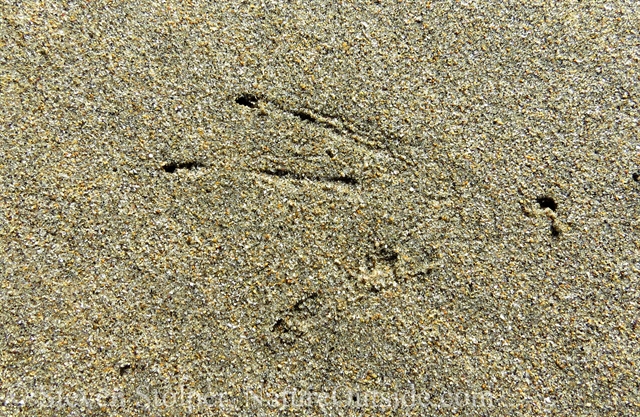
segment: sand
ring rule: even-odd
[[[640,415],[639,279],[640,61],[640,6],[633,2],[454,2],[364,1],[323,3],[309,0],[248,2],[34,2],[0,5],[0,414],[9,416],[82,415]]]

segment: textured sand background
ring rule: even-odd
[[[399,415],[632,415],[640,413],[639,186],[633,175],[640,167],[640,6],[635,2],[454,2],[363,1],[359,2],[266,1],[260,2],[3,2],[0,6],[0,415],[376,415],[387,412]]]

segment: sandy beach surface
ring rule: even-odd
[[[558,415],[640,415],[640,203],[640,5],[634,1],[498,2],[464,1],[181,1],[1,2],[0,15],[0,416],[183,416]]]

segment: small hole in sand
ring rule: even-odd
[[[175,172],[177,168],[177,164],[173,163],[168,164],[164,165],[163,165],[162,169],[166,172],[170,173],[174,173]]]
[[[129,372],[131,369],[131,365],[129,364],[125,364],[119,367],[119,372],[120,376],[122,376]]]
[[[239,96],[236,100],[235,100],[237,104],[245,106],[250,108],[254,108],[257,107],[258,99],[255,95],[247,94]]]
[[[549,208],[553,211],[556,211],[557,207],[557,204],[553,198],[546,196],[541,196],[543,197],[538,197],[536,200],[538,204],[539,204],[541,209]]]
[[[384,248],[379,252],[380,258],[380,259],[386,262],[391,264],[395,263],[398,259],[399,255],[396,251],[388,248]]]

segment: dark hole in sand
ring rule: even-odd
[[[556,211],[557,207],[557,204],[553,198],[546,196],[541,196],[543,197],[538,197],[536,200],[538,204],[539,204],[541,209],[549,208],[553,211]]]
[[[633,180],[637,182],[640,181],[640,172],[635,172],[637,173],[633,173],[632,176]]]
[[[256,107],[259,100],[255,95],[247,94],[245,94],[240,96],[235,100],[237,104],[249,107],[250,108],[254,108]]]
[[[398,259],[398,253],[395,251],[387,248],[383,248],[380,252],[380,258],[384,261],[390,263],[395,263]]]
[[[556,238],[560,236],[561,232],[560,228],[555,225],[557,224],[552,223],[551,226],[551,231],[552,237]]]
[[[119,367],[119,375],[122,376],[126,374],[126,373],[130,371],[131,367],[131,365],[129,364],[125,364]]]

